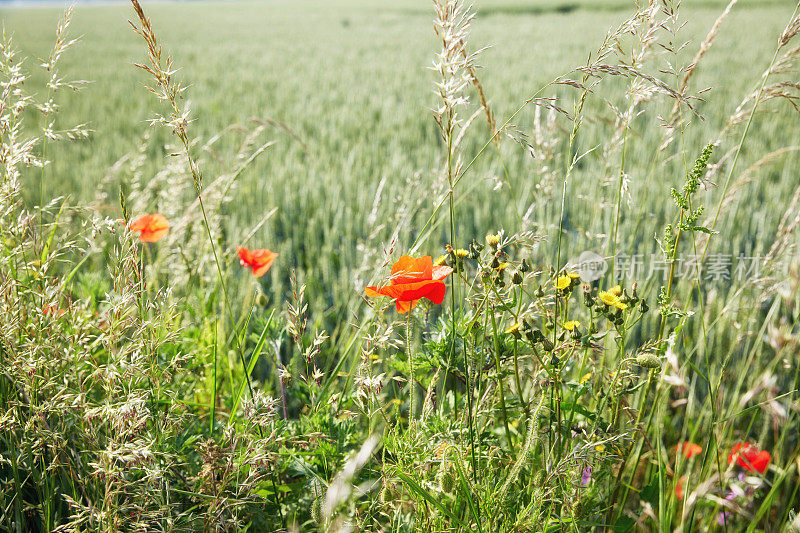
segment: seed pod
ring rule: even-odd
[[[515,271],[512,277],[512,282],[516,285],[521,285],[523,282],[523,276],[521,270],[516,270],[518,271]]]
[[[520,272],[525,273],[530,272],[531,270],[530,266],[528,264],[526,259],[523,259],[520,268],[519,267]]]
[[[268,299],[266,295],[261,292],[260,291],[256,297],[256,304],[261,307],[265,307],[268,303]]]
[[[656,369],[661,368],[662,363],[659,357],[652,353],[644,352],[636,356],[636,363],[641,366],[647,368],[652,369]]]

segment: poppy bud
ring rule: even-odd
[[[521,270],[516,270],[518,271],[515,271],[512,277],[512,282],[516,285],[521,285],[523,282],[523,276]]]
[[[256,297],[256,304],[261,307],[265,307],[268,303],[268,299],[266,295],[264,293],[260,292],[259,292]]]

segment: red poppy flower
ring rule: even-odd
[[[155,213],[143,215],[130,223],[130,229],[140,233],[140,241],[145,242],[155,242],[159,240],[167,234],[169,230],[169,223],[163,215]]]
[[[273,252],[267,249],[262,249],[250,250],[244,247],[238,247],[237,252],[241,266],[250,267],[254,276],[259,277],[263,276],[270,268],[274,260],[279,254]]]
[[[686,458],[690,459],[693,457],[702,453],[702,448],[700,445],[687,441],[685,441],[676,445],[676,452],[681,451]]]
[[[399,313],[407,313],[417,304],[420,299],[425,298],[438,305],[443,301],[446,289],[443,279],[454,270],[449,266],[433,266],[431,256],[425,256],[418,258],[404,255],[392,266],[390,284],[378,287],[374,286],[366,287],[366,295],[370,297],[387,296],[396,300],[396,308]]]
[[[728,456],[728,464],[730,465],[735,459],[737,464],[746,470],[763,474],[766,470],[771,460],[771,455],[768,451],[762,450],[748,443],[743,442],[733,446],[731,451]]]

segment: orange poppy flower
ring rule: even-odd
[[[731,451],[728,456],[728,462],[729,466],[735,459],[737,464],[746,470],[763,474],[766,470],[771,460],[771,455],[768,451],[762,450],[748,443],[742,442],[733,446]]]
[[[702,448],[700,445],[687,441],[685,441],[676,445],[676,453],[680,451],[687,459],[691,459],[693,457],[702,453]]]
[[[169,223],[163,215],[157,213],[142,215],[130,223],[130,230],[135,231],[140,233],[140,241],[145,242],[155,242],[159,240],[167,234],[169,230]]]
[[[682,500],[684,496],[684,484],[687,480],[687,475],[683,475],[676,481],[675,491],[675,495],[678,500]]]
[[[446,287],[443,279],[454,270],[449,266],[433,266],[431,256],[425,256],[418,258],[404,255],[392,266],[390,284],[378,287],[374,286],[366,287],[366,295],[370,297],[387,296],[396,300],[396,308],[399,313],[407,313],[417,304],[420,299],[425,298],[437,305],[441,304],[444,298]]]
[[[263,276],[270,268],[274,260],[279,254],[273,252],[267,249],[262,249],[250,250],[244,247],[238,247],[237,252],[241,266],[250,267],[254,276],[259,277]]]

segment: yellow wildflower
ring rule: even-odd
[[[563,326],[564,329],[569,331],[573,331],[576,327],[580,325],[580,322],[575,320],[571,320],[564,323]]]
[[[592,373],[590,372],[588,373],[587,373],[580,379],[580,383],[583,384],[584,384],[590,380],[592,376]]]
[[[606,305],[611,307],[615,307],[622,310],[626,309],[628,305],[622,302],[617,294],[614,293],[614,287],[608,291],[600,291],[598,295],[599,299]]]
[[[620,296],[622,291],[621,287],[620,285],[616,285],[608,290],[608,291],[616,296]]]
[[[519,331],[521,326],[521,322],[516,322],[512,324],[505,330],[505,334],[510,334],[516,337],[520,337],[520,333]]]
[[[448,257],[448,254],[445,254],[438,257],[433,264],[435,265],[433,266],[442,266],[446,265],[446,261]]]
[[[565,290],[571,286],[572,280],[569,276],[559,276],[556,281],[556,288],[559,290]]]

